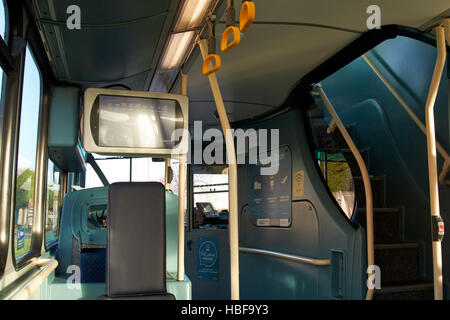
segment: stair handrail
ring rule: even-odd
[[[376,67],[372,60],[365,54],[361,55],[364,60],[374,72],[403,108],[421,131],[422,131],[425,136],[427,136],[427,130],[424,124],[418,117],[394,87],[390,83],[380,70]],[[437,140],[436,142],[436,148],[439,153],[444,159],[444,165],[439,176],[439,181],[442,185],[446,185],[449,183],[446,179],[447,172],[449,171],[450,165],[450,157],[446,150],[442,146]]]
[[[362,175],[365,192],[366,202],[366,217],[367,255],[368,267],[375,265],[374,252],[374,237],[373,214],[373,200],[371,183],[367,167],[363,159],[361,154],[353,141],[351,137],[325,93],[320,84],[315,84],[313,87],[313,91],[319,94],[326,107],[331,115],[335,125],[337,126],[354,156],[357,162]],[[368,275],[367,286],[368,288],[366,296],[366,300],[372,300],[374,292],[373,286],[369,284],[375,271],[371,268],[367,268]]]

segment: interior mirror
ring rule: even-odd
[[[84,98],[84,107],[82,133],[84,149],[89,153],[124,155],[176,155],[187,153],[188,141],[188,98],[181,95],[124,90],[116,90],[96,88],[90,88],[85,91]]]

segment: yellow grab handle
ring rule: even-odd
[[[221,60],[219,55],[215,54],[209,54],[204,61],[202,71],[203,75],[207,76],[208,75],[220,69],[221,67]],[[211,62],[214,58],[215,64],[215,66],[211,68],[209,68],[209,66]]]
[[[240,43],[240,32],[238,28],[234,26],[228,26],[224,32],[221,39],[221,49],[224,53],[228,51]],[[234,34],[234,38],[232,42],[228,44],[229,36],[230,38],[231,34]]]
[[[255,16],[255,5],[253,1],[245,1],[242,6],[240,13],[240,31],[242,32],[246,32],[252,24],[254,22]]]

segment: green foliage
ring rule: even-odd
[[[324,153],[321,153],[319,158],[320,162],[320,167],[323,175],[327,174],[326,178],[328,186],[331,192],[346,191],[352,191],[352,174],[350,168],[347,163],[344,156],[340,153],[334,154],[327,154],[326,162],[326,173],[325,170],[325,160]],[[316,155],[319,156],[319,154]]]
[[[35,172],[30,169],[26,169],[20,173],[17,178],[16,187],[16,196],[15,203],[16,209],[23,208],[27,207],[30,199],[34,199],[34,190]],[[25,185],[29,183],[29,188]]]

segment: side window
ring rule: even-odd
[[[1,37],[5,40],[6,30],[6,12],[3,0],[0,0],[0,33]]]
[[[48,246],[55,242],[58,238],[58,220],[60,216],[60,172],[57,166],[49,159],[48,164],[47,192],[45,227],[45,242],[46,246]]]
[[[165,161],[158,162],[154,162],[151,158],[133,158],[131,162],[131,174],[132,178],[131,181],[136,182],[142,181],[143,182],[159,182],[164,184],[165,179],[164,175],[165,175]]]
[[[105,157],[95,154],[93,155],[98,165],[110,183],[119,182],[126,182],[130,181],[135,182],[159,182],[164,184],[165,178],[165,165],[164,161],[159,162],[155,162],[150,158],[130,158]],[[103,185],[92,167],[87,163],[86,178],[86,188],[90,188],[103,186]],[[171,165],[173,176],[170,189],[176,194],[178,194],[178,160],[171,160]]]
[[[4,77],[6,81],[5,75],[3,69],[0,69],[0,141],[2,141],[2,135],[3,129],[2,131],[3,124],[2,126],[3,120],[3,104],[2,99],[3,93],[2,86],[3,88],[3,83]],[[0,1],[0,34],[3,40],[5,40],[6,28],[6,12],[3,1],[1,0]],[[3,147],[2,149],[0,146],[0,155],[1,157]]]
[[[194,229],[224,229],[228,228],[228,177],[228,169],[227,165],[192,165],[193,183],[193,210],[192,225]]]
[[[339,152],[334,152],[320,151],[316,150],[316,157],[323,176],[336,201],[349,219],[351,219],[354,210],[355,202],[355,188],[352,173],[346,158],[344,154]]]
[[[119,182],[126,182],[130,181],[130,159],[126,158],[118,157],[110,157],[93,154],[94,158],[95,158],[98,165],[110,183]],[[86,188],[101,187],[103,185],[92,167],[87,163],[86,178],[85,184]]]
[[[34,216],[34,192],[35,172],[36,152],[38,133],[38,120],[39,118],[41,85],[40,76],[38,69],[28,47],[27,46],[26,52],[23,84],[22,103],[20,119],[18,157],[16,177],[16,183],[14,209],[14,251],[16,260],[19,260],[31,251],[32,231]]]

